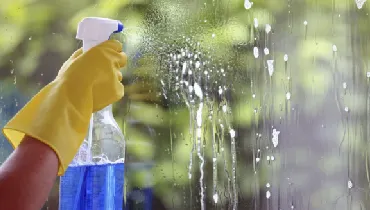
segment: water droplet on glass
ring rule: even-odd
[[[212,38],[215,38],[216,35],[214,34],[212,34]]]
[[[14,69],[11,69],[10,73],[13,74],[14,73]]]
[[[272,76],[274,71],[274,60],[267,60],[268,70],[269,75]]]
[[[257,47],[254,47],[253,50],[254,57],[257,58],[259,57],[259,51]]]
[[[257,96],[254,94],[251,96],[254,98]]]
[[[225,112],[226,114],[227,108],[226,104],[225,106],[224,104],[222,108],[223,112]]]
[[[353,184],[351,180],[348,180],[347,187],[348,185],[348,189],[351,189],[353,186]]]
[[[272,192],[268,191],[266,193],[266,197],[268,200],[271,196],[271,193]]]
[[[286,94],[286,99],[289,100],[291,99],[291,94],[292,93],[288,92]]]
[[[30,39],[28,40],[32,40],[32,36],[28,38]]]
[[[257,28],[258,26],[258,19],[256,18],[254,18],[254,27]]]
[[[268,24],[267,23],[265,27],[265,31],[268,35],[270,33],[271,29],[271,25]]]
[[[253,3],[253,2],[248,1],[250,0],[245,0],[244,5],[245,9],[250,9],[252,7]]]
[[[266,56],[267,55],[269,54],[269,49],[268,48],[264,48],[264,52]]]
[[[258,163],[260,160],[260,158],[255,158],[256,162]]]
[[[223,91],[220,85],[219,87],[219,91],[218,89],[219,95],[222,95]]]
[[[304,21],[304,25],[307,25],[309,23],[306,21]]]
[[[367,72],[366,74],[367,78],[370,78],[370,72]]]
[[[229,130],[231,138],[235,138],[236,133],[234,129],[230,129],[230,132]]]
[[[275,159],[275,157],[273,156],[271,156],[271,160],[274,161]]]
[[[217,193],[216,192],[213,196],[213,199],[215,203],[218,203],[218,200],[219,198]]]
[[[343,109],[347,112],[349,112],[349,108],[347,107],[346,107]]]
[[[196,134],[197,138],[201,138],[202,134],[202,129],[201,128],[197,128],[196,130]],[[202,119],[198,120],[197,121],[198,127],[200,123],[201,125],[201,120]]]
[[[201,99],[203,98],[203,93],[201,88],[198,83],[194,83],[194,91],[197,96]]]
[[[285,62],[288,61],[288,55],[286,53],[284,56],[284,60]]]
[[[347,87],[347,86],[346,82],[343,82],[343,88],[346,89]]]
[[[367,0],[355,0],[356,4],[358,9],[361,9],[366,1]]]
[[[266,158],[268,162],[271,158],[269,157],[271,156],[268,156]]]
[[[270,183],[267,183],[266,186],[268,189],[270,187]]]
[[[334,45],[332,47],[333,52],[337,52],[337,47],[338,46]]]
[[[280,131],[278,131],[275,129],[273,129],[272,136],[272,142],[275,148],[278,146],[279,141],[278,137],[279,138]]]

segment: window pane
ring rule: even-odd
[[[110,37],[121,41],[129,58],[128,66],[124,70],[125,97],[114,105],[114,116],[126,138],[125,181],[125,204],[138,207],[150,206],[154,209],[251,209],[274,210],[287,209],[346,210],[369,209],[369,149],[370,129],[369,80],[369,8],[367,0],[284,0],[274,1],[240,0],[105,0],[87,1],[3,0],[0,12],[4,18],[0,22],[0,116],[2,126],[24,106],[35,93],[55,78],[61,65],[82,43],[75,39],[77,25],[83,17],[98,16],[121,20],[125,26],[124,32]],[[58,209],[59,181],[57,180],[44,209]],[[13,150],[2,135],[0,142],[0,163],[4,162]]]

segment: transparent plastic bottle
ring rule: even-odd
[[[113,116],[112,111],[112,104],[93,114],[93,120],[91,150],[92,161],[96,163],[123,163],[125,156],[125,140],[121,130],[118,125]]]
[[[93,114],[91,118],[87,135],[74,159],[68,168],[65,174],[60,178],[59,210],[68,210],[72,209],[79,210],[98,210],[102,209],[113,210],[123,208],[125,156],[125,140],[121,130],[114,118],[112,112],[112,104]],[[90,17],[82,20],[79,25],[78,29],[77,38],[83,41],[83,50],[84,52],[104,41],[108,39],[112,33],[116,33],[123,30],[123,26],[120,21],[103,18]]]

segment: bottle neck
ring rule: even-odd
[[[94,123],[98,122],[96,121],[95,120],[101,119],[100,120],[106,119],[105,120],[104,122],[106,123],[109,122],[111,124],[115,124],[115,121],[113,116],[112,105],[109,105],[107,106],[102,109],[98,111],[93,114],[94,115],[96,119],[94,119],[95,122]],[[112,122],[110,121],[114,121],[114,123]],[[106,121],[107,120],[109,119],[109,121]]]
[[[112,112],[112,104],[109,105],[98,111],[99,112]]]
[[[119,129],[119,127],[117,123],[114,118],[112,109],[112,105],[109,105],[107,106],[93,114],[94,118],[93,126],[100,126],[103,124],[108,124],[112,125],[117,128]]]

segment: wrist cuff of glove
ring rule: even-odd
[[[62,175],[66,170],[68,166],[75,156],[87,132],[92,110],[92,99],[88,98],[70,98],[66,90],[56,84],[50,84],[39,92],[36,96],[17,113],[15,117],[10,120],[7,125],[2,129],[5,136],[15,149],[16,149],[26,135],[34,138],[44,143],[54,150],[58,157],[59,163],[58,175]],[[90,95],[88,93],[80,95]]]

